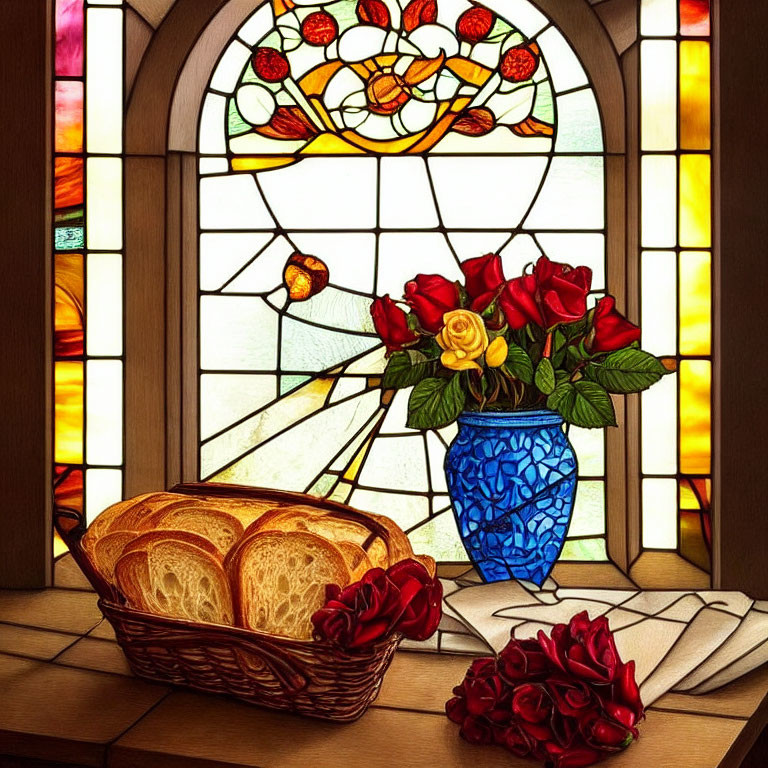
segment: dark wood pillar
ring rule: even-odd
[[[42,588],[50,583],[52,551],[51,502],[52,413],[51,294],[51,111],[52,0],[29,2],[0,0],[0,17],[2,21],[0,119],[0,177],[3,189],[0,204],[0,286],[0,328],[3,336],[0,381],[0,588]]]

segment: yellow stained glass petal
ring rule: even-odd
[[[683,360],[680,364],[680,470],[686,474],[709,474],[711,467],[711,365],[710,361],[694,360]]]
[[[254,171],[265,170],[282,167],[296,162],[296,157],[289,155],[285,156],[267,157],[234,157],[231,161],[231,166],[233,171]]]
[[[680,243],[681,247],[706,248],[711,247],[711,191],[710,170],[711,164],[709,155],[692,154],[680,156]]]
[[[703,41],[683,41],[680,45],[680,141],[682,149],[697,150],[707,150],[711,148],[710,104],[711,89],[710,78],[710,44]]]
[[[680,252],[680,292],[679,301],[680,323],[680,353],[684,355],[709,355],[711,351],[711,257],[709,252]]]
[[[55,362],[54,460],[58,463],[78,464],[83,462],[83,364],[79,362]]]

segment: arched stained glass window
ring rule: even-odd
[[[394,394],[379,388],[385,360],[368,311],[374,295],[401,296],[404,283],[418,272],[458,277],[460,260],[499,251],[509,277],[541,255],[593,268],[595,292],[605,289],[605,194],[603,129],[590,79],[563,34],[527,0],[478,3],[452,1],[340,0],[295,4],[280,1],[258,8],[222,53],[206,93],[199,127],[200,475],[204,479],[317,493],[392,517],[408,532],[417,548],[445,561],[465,560],[446,492],[442,464],[454,427],[423,433],[405,428],[408,389]],[[564,559],[605,559],[605,449],[602,431],[571,430],[579,456],[581,483]],[[314,257],[329,274],[325,289],[305,300],[292,299],[286,287],[286,266],[295,254]]]

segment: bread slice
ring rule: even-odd
[[[121,521],[126,512],[135,505],[140,504],[150,498],[162,494],[147,493],[128,500],[122,501],[112,505],[104,510],[95,518],[86,531],[82,539],[82,545],[88,553],[92,555],[95,542],[112,530],[131,530],[131,526],[125,526]]]
[[[431,578],[434,578],[436,573],[436,562],[434,558],[428,555],[414,555],[412,558],[419,562],[425,567]]]
[[[284,506],[284,504],[272,501],[246,498],[230,498],[210,496],[204,496],[200,498],[208,504],[218,509],[225,511],[238,518],[245,528],[260,518],[266,513],[277,508]]]
[[[142,534],[126,547],[115,567],[116,584],[130,605],[142,611],[200,622],[232,625],[234,616],[230,586],[222,565],[222,558],[216,546],[201,536],[183,531],[163,530]]]
[[[395,521],[386,516],[368,512],[362,512],[362,514],[377,522],[389,532],[389,561],[388,565],[392,565],[399,561],[413,557],[414,553],[409,540],[407,536]]]
[[[155,530],[162,530],[166,529],[187,531],[200,535],[215,545],[220,554],[224,556],[242,536],[244,532],[244,526],[238,518],[226,511],[198,504],[172,507],[154,517],[152,522]]]
[[[312,533],[273,531],[256,532],[242,541],[228,556],[225,566],[233,587],[237,623],[243,627],[267,633],[300,639],[312,639],[312,628],[311,615],[325,604],[325,585],[333,583],[344,587],[351,581],[351,573],[340,550],[332,543]]]
[[[135,531],[114,531],[108,533],[95,541],[90,559],[107,583],[112,584],[114,579],[114,571],[116,563],[123,553],[125,548],[135,540],[140,534]]]
[[[351,581],[358,581],[369,570],[373,567],[372,563],[365,551],[357,544],[347,541],[335,542],[344,557],[345,561],[351,572]]]

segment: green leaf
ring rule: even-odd
[[[533,365],[531,360],[526,351],[521,347],[510,342],[508,345],[508,354],[505,362],[505,366],[510,373],[517,379],[527,384],[533,383]]]
[[[588,324],[588,315],[584,315],[586,316],[575,322],[566,324],[560,327],[567,340],[572,340],[578,336],[585,334]]]
[[[640,349],[632,348],[627,348],[610,353],[602,362],[591,362],[585,369],[585,375],[590,379],[598,383],[609,392],[620,394],[639,392],[644,390],[656,383],[669,372],[656,357]]]
[[[387,389],[399,389],[412,386],[428,376],[431,368],[429,360],[419,352],[413,351],[396,351],[390,357],[382,381],[382,388]]]
[[[609,426],[616,426],[615,415],[610,397],[604,389],[592,381],[581,380],[576,382],[566,382],[558,386],[547,400],[547,407],[558,412],[563,417],[565,421],[576,426],[588,428],[595,428]]]
[[[460,373],[456,373],[450,379],[438,378],[428,378],[421,381],[414,387],[409,400],[407,427],[415,429],[426,429],[439,428],[451,423],[457,418],[464,408],[466,397],[466,393],[462,387]]]
[[[555,389],[555,372],[551,361],[547,358],[542,358],[537,366],[534,379],[534,382],[539,390],[544,394],[548,395],[552,394]]]

